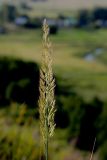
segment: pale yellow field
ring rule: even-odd
[[[51,8],[64,9],[72,9],[76,10],[74,9],[87,8],[92,8],[98,6],[107,6],[107,1],[105,0],[46,0],[48,1],[44,3],[40,2],[35,3],[37,7],[38,6],[40,7],[42,6],[43,8],[47,8],[47,7],[51,9]]]
[[[57,9],[55,8],[60,9],[78,9],[86,7],[87,8],[91,8],[97,6],[107,6],[107,0],[48,0],[44,3],[40,1],[41,2],[32,3],[36,5],[34,6],[37,6],[38,9],[46,8],[50,9],[52,8]],[[32,0],[11,0],[11,3],[17,3],[15,4],[22,2],[27,2],[25,3],[30,2],[31,4]],[[5,0],[5,2],[9,2],[8,1],[10,2],[10,0]],[[4,0],[0,0],[0,2],[4,2]],[[36,0],[38,1],[40,0]],[[39,7],[41,8],[38,8]]]

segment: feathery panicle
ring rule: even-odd
[[[49,28],[46,22],[46,20],[44,20],[43,27],[43,44],[42,63],[40,71],[40,85],[39,89],[40,91],[39,104],[40,122],[40,129],[42,141],[43,148],[45,153],[46,148],[48,151],[48,138],[52,136],[53,136],[54,130],[55,129],[54,116],[56,111],[55,106],[54,91],[55,83],[55,79],[53,78],[52,65],[52,61],[51,57],[52,49],[51,44],[49,38]],[[48,159],[47,157],[46,159]],[[48,155],[47,156],[48,158]]]

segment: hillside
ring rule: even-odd
[[[41,2],[35,2],[32,4],[34,5],[34,3],[35,3],[35,6],[39,9],[47,8],[50,9],[71,9],[76,10],[82,8],[92,8],[98,6],[107,6],[107,0],[88,0],[90,1],[84,0],[48,0],[44,2],[40,1]],[[27,3],[29,1],[31,5],[31,1],[33,1],[35,0],[13,0],[15,1],[11,0],[6,0],[6,2],[8,1],[12,3],[16,3],[23,2]],[[5,0],[0,0],[0,3],[4,1]]]
[[[90,1],[84,0],[47,0],[47,2],[43,3],[43,4],[39,2],[35,4],[39,6],[40,5],[44,5],[44,7],[48,7],[47,6],[51,8],[64,9],[72,9],[76,10],[74,9],[87,8],[92,8],[98,6],[107,6],[107,0],[88,0]]]

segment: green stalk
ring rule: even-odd
[[[48,160],[48,129],[49,131],[48,126],[48,106],[46,109],[46,123],[45,121],[46,125],[45,123],[46,131],[46,138],[45,151],[45,156],[46,160]]]
[[[46,93],[46,100],[45,113],[45,124],[46,132],[46,136],[45,149],[45,156],[46,160],[48,160],[48,147],[49,143],[48,145],[49,141],[49,131],[48,120],[48,116],[49,112],[48,114],[49,102],[49,84],[47,83],[49,83],[47,74],[48,72],[48,70],[47,70],[45,82],[46,82],[46,91],[45,89]]]

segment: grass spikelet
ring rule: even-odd
[[[43,45],[42,62],[40,72],[40,84],[39,88],[40,94],[39,101],[39,105],[40,123],[40,130],[42,142],[42,145],[45,156],[45,159],[48,160],[48,147],[49,139],[52,135],[53,137],[54,129],[55,129],[54,116],[56,111],[55,106],[54,92],[55,84],[55,79],[53,78],[52,65],[52,60],[51,56],[52,50],[51,44],[49,38],[49,28],[46,22],[46,20],[44,20],[43,27]]]

